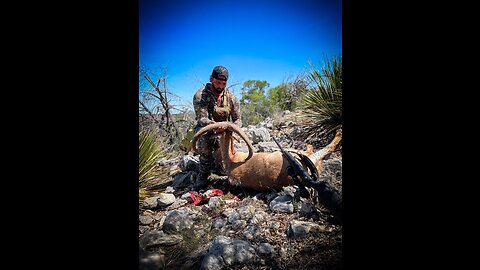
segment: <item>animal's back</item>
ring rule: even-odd
[[[230,184],[251,188],[257,190],[269,190],[273,188],[277,189],[291,184],[291,177],[289,177],[287,172],[288,162],[283,157],[282,152],[276,152],[272,153],[260,153],[254,154],[252,158],[238,166],[232,169],[229,178]]]

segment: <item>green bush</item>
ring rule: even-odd
[[[165,152],[163,150],[163,146],[158,139],[154,131],[147,129],[139,132],[139,179],[140,183],[144,182],[145,180],[153,175],[157,160],[165,156]]]
[[[180,148],[187,152],[191,149],[191,144],[194,134],[195,136],[194,128],[192,127],[190,128],[189,128],[187,132],[184,136],[180,143],[181,147]]]
[[[324,64],[320,71],[312,64],[308,76],[313,87],[308,90],[302,98],[299,105],[299,113],[307,127],[304,134],[304,138],[318,137],[323,138],[329,136],[342,126],[342,62],[341,57],[333,57],[329,59],[325,58]]]

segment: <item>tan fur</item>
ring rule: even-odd
[[[313,145],[309,144],[308,143],[306,149],[305,154],[308,156],[312,155],[314,153],[313,150]]]
[[[192,140],[192,150],[196,152],[196,143],[199,137],[208,131],[214,130],[220,127],[226,129],[221,135],[219,153],[223,158],[224,167],[229,179],[230,184],[262,191],[281,188],[292,184],[292,178],[288,175],[287,170],[289,164],[280,151],[271,152],[253,153],[253,147],[244,132],[237,126],[228,122],[221,122],[206,126],[197,132]],[[232,132],[239,134],[242,139],[246,142],[249,149],[249,153],[235,151],[233,145]],[[318,158],[324,157],[332,151],[341,139],[335,140],[335,138],[329,146],[328,150],[323,152],[323,154],[315,156],[318,164]],[[335,145],[331,144],[335,141]]]
[[[311,155],[309,155],[309,157],[312,161],[312,162],[316,167],[319,173],[322,170],[323,166],[323,161],[326,156],[334,151],[337,145],[338,145],[342,138],[342,129],[338,129],[334,138],[329,144],[317,152]]]

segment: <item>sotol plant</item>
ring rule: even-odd
[[[308,73],[308,77],[313,87],[308,90],[300,101],[300,117],[304,120],[307,127],[304,134],[305,138],[312,138],[317,137],[324,138],[331,135],[338,129],[342,127],[342,61],[341,57],[333,57],[328,60],[325,56],[324,64],[319,71],[314,65],[310,64],[310,69]]]
[[[147,189],[150,185],[149,182],[150,178],[157,174],[156,167],[156,161],[165,156],[166,154],[162,143],[157,137],[155,132],[146,128],[139,133],[139,191],[140,201],[144,201],[142,200],[150,194]]]
[[[164,155],[161,145],[158,142],[156,136],[154,132],[150,130],[144,130],[139,133],[139,181],[141,182],[151,176],[154,170],[155,166],[155,162]]]

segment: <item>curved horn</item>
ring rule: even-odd
[[[253,146],[248,138],[248,137],[240,127],[232,123],[228,123],[227,121],[227,128],[231,131],[235,132],[246,142],[249,152],[249,153],[246,159],[244,160],[246,161],[252,157],[254,152]]]
[[[197,152],[196,143],[201,136],[207,132],[215,129],[221,127],[226,127],[227,122],[218,122],[216,123],[210,124],[202,128],[194,135],[192,139],[191,148],[193,152]]]
[[[207,132],[218,128],[221,127],[229,129],[231,131],[236,132],[247,144],[247,148],[248,146],[249,153],[246,159],[244,160],[246,160],[250,159],[253,155],[254,151],[253,147],[246,134],[236,125],[232,123],[226,122],[220,122],[216,123],[210,124],[202,128],[193,136],[191,148],[193,152],[197,152],[196,144],[198,140],[201,136]]]

